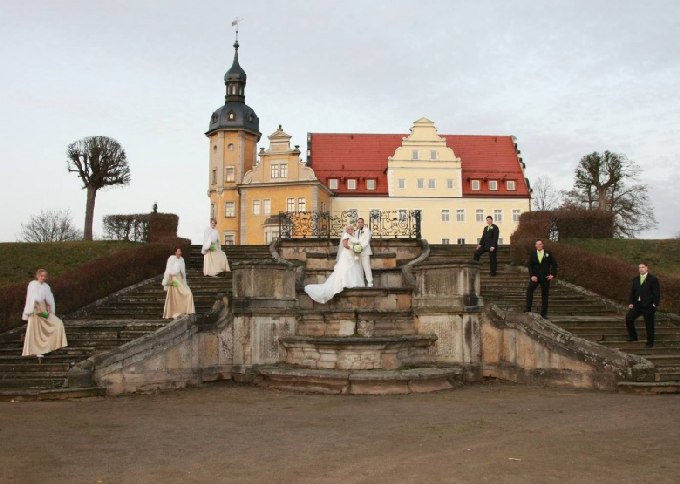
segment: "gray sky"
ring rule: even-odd
[[[101,219],[106,214],[148,212],[156,201],[160,210],[180,215],[180,235],[200,239],[209,214],[206,128],[212,111],[224,103],[223,75],[233,61],[233,19],[240,17],[240,63],[247,73],[246,102],[259,114],[264,147],[279,123],[304,150],[307,132],[407,132],[413,121],[424,115],[435,122],[441,134],[492,134],[517,136],[530,180],[548,175],[558,188],[570,188],[579,158],[591,152],[608,150],[625,154],[643,168],[642,180],[648,184],[659,227],[642,235],[656,239],[680,234],[680,212],[676,184],[680,176],[680,1],[653,1],[500,1],[304,0],[294,1],[60,0],[0,0],[0,161],[2,169],[0,241],[13,241],[28,217],[48,208],[69,209],[77,226],[83,226],[85,194],[76,175],[65,171],[66,145],[88,135],[104,135],[116,138],[126,150],[131,166],[132,184],[99,192],[95,212],[95,236],[102,236]]]

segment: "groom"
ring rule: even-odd
[[[364,218],[357,218],[357,231],[356,235],[362,248],[361,257],[361,262],[367,282],[367,287],[373,287],[373,280],[370,262],[370,256],[373,255],[370,245],[371,236],[371,232],[364,224]]]

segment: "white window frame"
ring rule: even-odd
[[[494,209],[494,213],[493,218],[495,223],[503,223],[503,210],[501,209]]]
[[[353,178],[349,178],[351,179],[347,179],[347,189],[350,190],[356,190],[357,186],[357,180]]]
[[[225,202],[225,208],[224,217],[227,218],[232,218],[236,216],[235,212],[236,212],[235,202],[231,201],[233,202]]]
[[[457,245],[465,245],[466,241],[465,238],[458,238],[457,241]]]
[[[428,180],[428,188],[431,189],[436,189],[436,179],[432,178],[431,178],[429,179]]]
[[[465,209],[456,209],[456,221],[459,222],[465,222]]]
[[[223,237],[224,242],[223,245],[235,245],[235,240],[236,234],[232,231],[227,231],[229,232],[224,232]]]
[[[369,190],[374,191],[376,188],[376,180],[374,179],[367,179],[366,182],[366,186],[367,190]]]
[[[481,184],[479,179],[475,179],[471,180],[471,189],[474,191],[479,191],[481,188]]]
[[[441,240],[441,244],[444,245],[450,245],[450,238],[442,238]]]
[[[279,166],[279,177],[282,178],[287,178],[288,176],[288,164],[286,163],[280,163]]]
[[[329,178],[329,189],[333,190],[337,190],[339,185],[339,179],[335,178],[331,178],[330,180]]]
[[[441,212],[441,221],[444,222],[450,222],[450,210],[448,209],[442,209]]]
[[[516,184],[514,180],[507,180],[506,183],[506,190],[511,191],[516,191]]]
[[[498,181],[496,180],[489,180],[488,184],[490,192],[491,191],[497,191],[498,189]]]
[[[417,180],[417,188],[422,189],[424,188],[424,179],[420,178],[418,179]]]
[[[235,168],[233,165],[229,165],[225,167],[225,182],[234,182],[235,180]]]
[[[519,221],[521,214],[521,210],[519,209],[513,209],[512,212],[512,218],[513,222],[519,222]]]
[[[264,215],[270,215],[271,213],[271,199],[263,199],[262,210]]]
[[[454,179],[447,179],[447,188],[451,190],[454,189],[455,185]]]
[[[475,212],[475,221],[478,223],[482,223],[485,221],[484,210],[482,209],[476,209]]]
[[[412,150],[411,153],[411,160],[419,160],[419,150]]]
[[[261,212],[261,204],[260,200],[253,200],[252,203],[252,214],[255,215],[259,216]]]
[[[306,198],[302,197],[299,197],[297,200],[297,211],[300,212],[305,212],[306,210]]]
[[[398,188],[401,189],[405,189],[406,187],[406,179],[402,178],[398,179]]]
[[[271,179],[280,178],[279,164],[272,163],[271,165],[270,172],[270,177]]]
[[[436,150],[430,150],[430,160],[438,160],[438,151]]]
[[[216,207],[214,203],[211,203],[210,208],[210,217],[212,218],[216,218]]]
[[[295,198],[289,198],[291,197],[287,198],[286,209],[287,212],[295,212]]]

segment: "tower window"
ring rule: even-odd
[[[233,143],[229,143],[227,146],[228,151],[233,151],[234,149],[234,145]]]
[[[225,182],[234,182],[235,180],[235,167],[233,166],[226,166],[225,169]]]
[[[230,111],[228,114],[228,119],[231,121],[235,120],[235,115],[233,111]]]
[[[235,217],[235,202],[226,202],[225,205],[225,217]]]
[[[215,185],[217,182],[217,171],[216,169],[212,169],[211,174],[211,184]]]

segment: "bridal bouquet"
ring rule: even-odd
[[[360,243],[356,242],[352,244],[352,250],[354,253],[354,259],[357,260],[359,259],[359,255],[362,252],[363,248]]]
[[[49,314],[47,311],[40,311],[42,312],[37,312],[38,315],[43,318],[46,319],[48,318]]]
[[[209,250],[212,252],[213,252],[217,250],[217,246],[214,244],[211,245]]]

